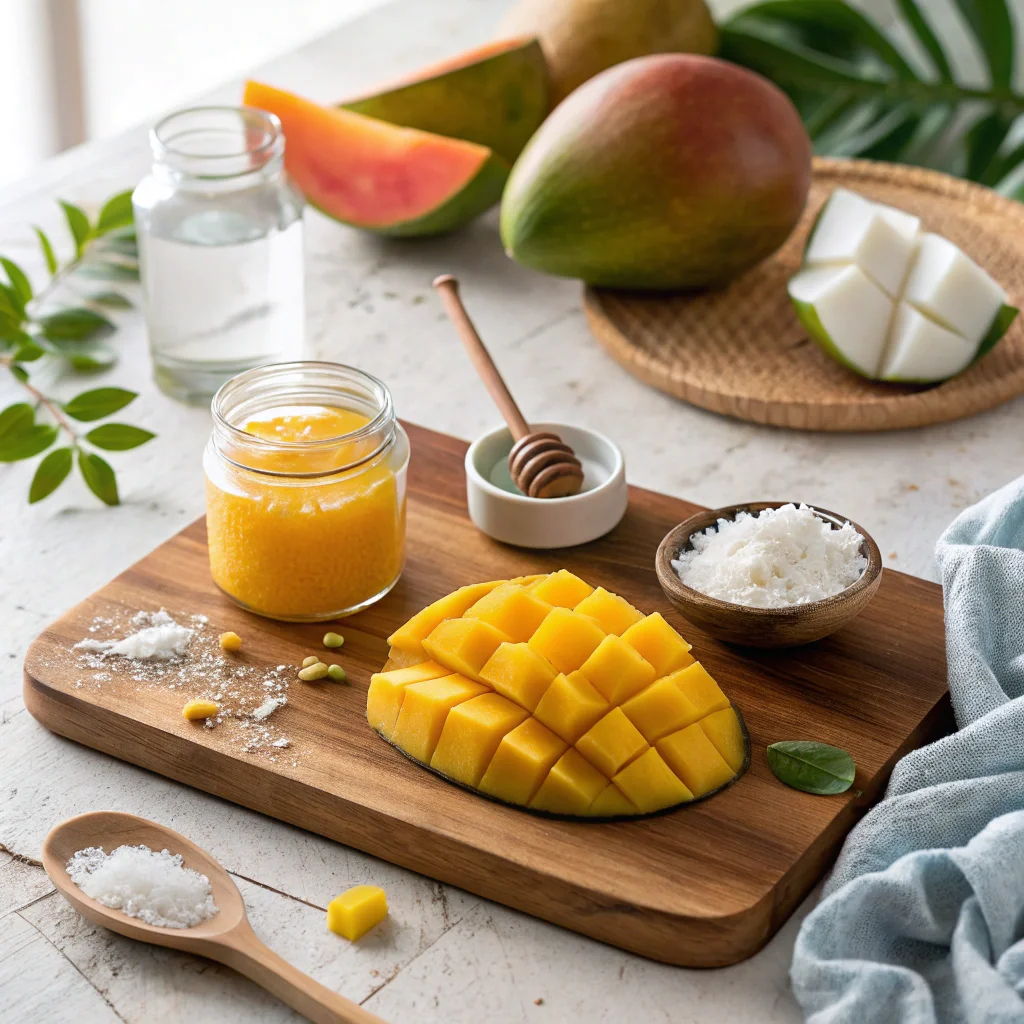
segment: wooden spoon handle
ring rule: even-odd
[[[248,926],[233,930],[205,951],[207,955],[241,973],[316,1024],[387,1024],[381,1018],[316,981],[294,967],[261,942]]]
[[[458,281],[451,275],[442,275],[433,280],[433,286],[438,292],[446,311],[456,328],[467,352],[476,370],[509,427],[515,441],[528,434],[530,429],[468,315],[458,294]]]

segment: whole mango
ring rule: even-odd
[[[811,179],[811,145],[794,105],[776,86],[755,73],[712,57],[668,53],[635,59],[601,72],[560,104],[532,138],[514,166],[502,197],[501,236],[508,254],[527,267],[601,286],[656,290],[694,289],[724,284],[775,251],[788,236],[803,212]]]

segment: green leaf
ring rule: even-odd
[[[19,308],[19,304],[12,288],[0,283],[0,319],[15,326],[20,326],[23,319],[23,309]]]
[[[101,343],[87,342],[55,342],[54,345],[59,355],[75,370],[80,372],[89,373],[110,368],[116,364],[118,358],[115,350]]]
[[[83,277],[101,280],[116,281],[126,281],[137,282],[140,276],[138,264],[107,262],[85,262],[75,270],[75,274]]]
[[[100,314],[86,308],[68,308],[37,320],[45,337],[54,341],[97,339],[113,333],[114,327],[112,322]]]
[[[84,392],[76,396],[64,405],[64,411],[73,418],[81,422],[89,422],[109,416],[125,407],[137,397],[137,393],[114,387],[105,387]]]
[[[80,256],[86,242],[90,236],[90,224],[87,216],[79,207],[60,199],[60,204],[64,212],[69,229],[75,242],[76,256]]]
[[[49,273],[53,274],[57,271],[58,263],[51,243],[48,237],[40,227],[34,226],[33,228],[39,241]]]
[[[136,239],[117,236],[108,236],[97,243],[92,251],[100,254],[109,253],[128,257],[138,260],[138,245]]]
[[[40,358],[45,354],[45,350],[30,338],[23,342],[15,352],[12,359],[16,362],[31,362]]]
[[[31,483],[29,493],[29,503],[33,504],[42,500],[55,491],[66,478],[71,470],[73,462],[73,450],[69,448],[59,448],[46,455],[39,465]]]
[[[115,451],[124,451],[140,446],[155,437],[155,434],[143,429],[125,424],[113,423],[108,423],[93,429],[85,435],[86,441],[104,450]]]
[[[26,370],[19,365],[13,364],[9,366],[10,373],[18,380],[22,382],[26,382],[29,376]]]
[[[114,196],[107,201],[100,212],[95,231],[96,235],[102,235],[114,230],[131,225],[134,221],[132,202],[132,190],[128,190]]]
[[[79,450],[78,457],[78,464],[80,472],[87,486],[99,499],[109,506],[119,505],[119,498],[115,473],[108,463],[99,456]]]
[[[1015,38],[1013,21],[1005,0],[953,0],[974,34],[987,64],[993,85],[1009,87],[1013,82]]]
[[[989,114],[978,118],[971,126],[966,135],[967,161],[966,176],[972,180],[991,183],[988,178],[998,178],[998,167],[996,163],[996,156],[1012,124],[1012,118],[1007,118],[1002,111],[996,110]]]
[[[121,309],[129,309],[133,308],[133,303],[126,297],[118,292],[108,291],[104,291],[89,295],[90,301],[110,308]]]
[[[921,44],[928,54],[941,80],[950,83],[953,79],[952,69],[939,41],[927,20],[918,6],[916,0],[896,0],[896,4]]]
[[[0,414],[0,440],[29,428],[34,422],[34,409],[27,403],[15,403],[4,409]]]
[[[4,257],[0,257],[0,263],[6,272],[10,284],[18,298],[22,312],[33,296],[33,291],[30,281],[18,265]]]
[[[771,770],[780,781],[793,788],[817,795],[831,795],[845,792],[852,785],[855,775],[855,764],[850,754],[843,749],[812,741],[781,741],[768,745],[766,752]]]
[[[14,433],[8,433],[0,438],[0,462],[11,462],[27,459],[39,454],[53,444],[57,436],[57,427],[50,425],[34,425]]]

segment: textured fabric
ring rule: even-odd
[[[794,992],[811,1024],[948,1024],[1021,1024],[1024,1016],[1024,476],[960,515],[940,539],[937,552],[944,590],[949,686],[959,731],[903,758],[895,768],[885,798],[850,834],[818,906],[807,917],[798,936],[791,973]]]

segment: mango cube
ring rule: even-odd
[[[555,607],[546,617],[528,642],[531,648],[544,657],[560,672],[566,674],[578,670],[604,638],[604,632],[592,619],[565,608]]]
[[[665,762],[654,747],[649,749],[619,772],[612,780],[641,812],[646,813],[692,800],[694,795]]]
[[[633,648],[654,667],[657,679],[694,663],[694,658],[690,653],[691,645],[680,636],[665,620],[660,613],[654,613],[641,619],[629,627],[622,635],[622,639]]]
[[[480,681],[492,687],[497,692],[533,712],[544,693],[557,674],[553,666],[526,643],[502,643],[480,671]]]
[[[498,587],[479,600],[464,613],[466,618],[478,618],[500,630],[516,642],[527,642],[553,607],[520,586],[510,583]]]
[[[619,788],[613,783],[609,782],[605,789],[601,792],[588,809],[587,816],[602,817],[618,817],[639,814],[638,810]]]
[[[470,607],[486,594],[500,585],[504,581],[491,581],[463,587],[432,603],[414,616],[388,638],[389,645],[396,650],[414,655],[425,655],[421,642],[445,619],[458,618]]]
[[[478,680],[480,671],[501,644],[511,640],[508,636],[493,626],[479,619],[458,618],[446,620],[437,625],[423,642],[423,647],[433,660],[447,667],[452,672],[458,673]]]
[[[558,814],[583,815],[607,784],[607,778],[574,749],[570,747],[553,766],[530,804],[532,808]]]
[[[735,773],[718,751],[699,724],[695,723],[656,742],[656,749],[672,770],[697,797],[701,796],[723,785],[734,777]]]
[[[413,683],[441,677],[450,674],[449,670],[430,660],[411,667],[374,674],[371,678],[367,699],[367,716],[369,725],[390,740],[398,718],[406,687]]]
[[[534,714],[537,719],[568,743],[573,743],[608,711],[609,705],[588,680],[578,671],[568,675],[560,674],[554,679],[536,707]]]
[[[574,611],[594,618],[606,633],[620,635],[644,616],[622,597],[609,592],[601,586],[575,606]]]
[[[486,692],[488,688],[458,675],[450,675],[445,677],[407,685],[391,740],[411,756],[429,765],[448,714],[452,708],[463,702]]]
[[[576,749],[586,757],[588,761],[610,778],[644,751],[648,745],[641,733],[635,728],[619,707],[615,707],[575,742]]]
[[[695,663],[669,676],[696,709],[701,717],[720,710],[730,707],[730,702],[716,682],[699,662]]]
[[[467,786],[477,787],[503,737],[529,716],[526,710],[496,693],[484,693],[452,708],[448,714],[430,762],[432,768]]]
[[[567,749],[567,744],[542,724],[536,718],[530,717],[504,736],[479,784],[479,788],[482,792],[510,803],[527,805],[555,763]]]
[[[609,703],[618,704],[631,697],[650,684],[655,678],[654,668],[637,653],[635,649],[615,635],[607,635],[582,666],[580,670]]]
[[[735,710],[731,707],[708,715],[700,721],[700,726],[723,758],[727,762],[734,773],[740,773],[747,758],[747,742]]]
[[[354,886],[329,902],[326,916],[328,929],[350,941],[355,941],[386,918],[389,913],[385,891],[380,887],[369,885]]]
[[[650,744],[662,737],[696,722],[700,717],[700,713],[671,680],[662,678],[621,705],[622,711]]]
[[[551,605],[572,609],[593,592],[594,588],[567,570],[562,569],[545,577],[530,588],[532,594]]]

